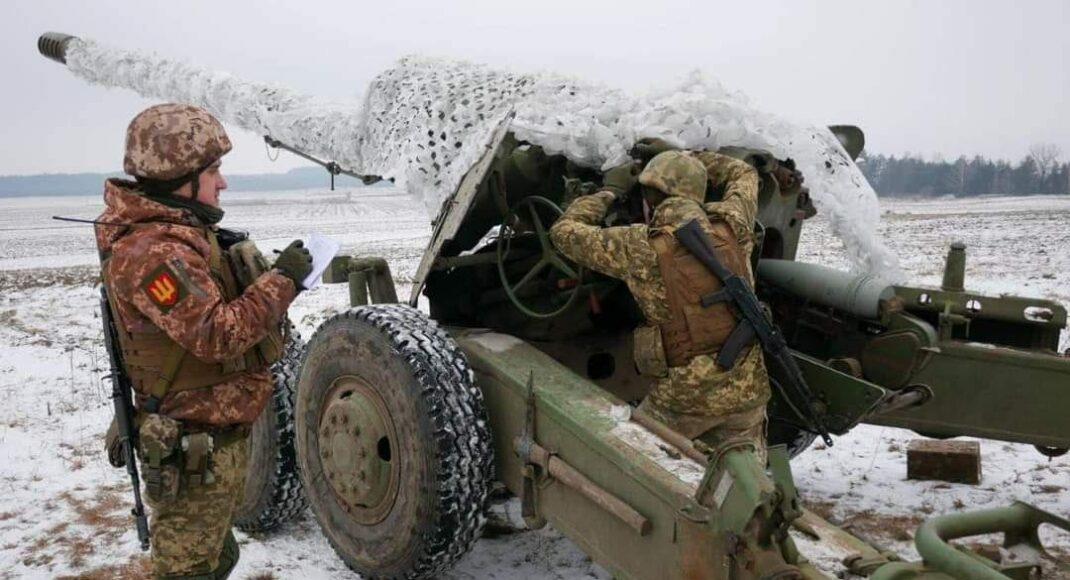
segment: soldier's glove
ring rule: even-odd
[[[649,137],[638,140],[629,153],[632,157],[648,161],[659,154],[668,151],[678,150],[680,148],[663,139]]]
[[[637,185],[640,169],[638,164],[633,162],[627,162],[627,163],[614,167],[606,172],[603,181],[602,191],[611,191],[617,200],[626,198],[630,191]]]
[[[283,250],[275,261],[274,268],[294,282],[296,288],[300,291],[304,289],[302,282],[312,271],[312,256],[301,240],[294,240]]]

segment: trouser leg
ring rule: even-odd
[[[712,454],[726,443],[734,441],[745,441],[753,444],[758,461],[764,466],[766,459],[766,415],[764,406],[742,412],[715,416],[680,413],[661,406],[648,397],[640,404],[639,409],[690,439],[695,440],[701,450],[708,455]]]
[[[707,454],[715,454],[727,445],[742,443],[748,443],[752,445],[759,464],[763,466],[767,463],[766,429],[767,420],[764,406],[753,410],[723,416],[718,424],[698,436],[697,439]]]
[[[234,512],[241,500],[245,481],[247,461],[247,439],[240,439],[213,451],[212,458],[213,482],[193,485],[183,475],[178,494],[173,500],[160,502],[149,500],[152,516],[152,558],[154,573],[157,578],[226,578],[237,562],[238,548],[231,531]]]

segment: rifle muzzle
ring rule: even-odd
[[[69,42],[77,37],[67,34],[56,32],[48,32],[41,35],[38,40],[38,48],[41,54],[46,57],[62,64],[66,64],[66,52]]]

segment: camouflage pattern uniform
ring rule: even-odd
[[[113,179],[105,184],[105,209],[97,221],[130,224],[122,227],[97,225],[97,244],[102,254],[111,254],[102,275],[115,297],[116,318],[128,331],[144,333],[158,329],[187,349],[190,355],[206,362],[216,362],[239,357],[262,339],[272,327],[278,325],[296,293],[293,281],[277,272],[270,272],[260,277],[236,300],[226,302],[220,285],[209,269],[210,246],[201,224],[187,211],[164,206],[139,194],[134,183]],[[232,380],[208,388],[169,393],[162,401],[160,412],[177,420],[214,427],[252,423],[273,393],[270,372],[264,369],[240,374]],[[162,267],[173,273],[181,296],[171,307],[161,307],[143,284]]]
[[[106,181],[104,192],[105,209],[97,221],[120,225],[96,225],[96,242],[105,265],[101,275],[110,292],[115,322],[125,332],[142,334],[164,333],[198,360],[211,364],[240,357],[281,322],[297,291],[293,280],[275,271],[262,275],[237,298],[227,302],[221,284],[209,267],[211,248],[204,225],[188,210],[165,206],[144,196],[136,183],[114,179]],[[227,381],[202,388],[167,393],[159,404],[158,415],[177,421],[185,433],[213,432],[214,444],[209,465],[211,476],[203,479],[181,473],[176,493],[154,499],[146,484],[146,496],[152,511],[152,559],[156,577],[185,578],[225,578],[237,560],[237,545],[230,532],[233,514],[242,497],[247,461],[246,429],[258,416],[272,396],[272,379],[268,368],[229,375]],[[145,167],[155,170],[151,177],[170,181],[192,172],[193,177],[231,148],[219,122],[202,110],[182,105],[159,105],[136,117],[128,131],[125,171],[146,177]],[[170,292],[161,295],[153,285],[162,271],[167,274]],[[144,407],[146,396],[138,392],[138,407]],[[142,439],[151,439],[152,433],[141,433]],[[142,467],[147,465],[142,448]]]
[[[551,239],[558,250],[574,261],[606,275],[623,280],[635,298],[648,324],[655,325],[668,319],[667,293],[660,271],[657,253],[650,241],[652,228],[681,226],[693,219],[708,225],[707,215],[725,220],[735,233],[742,250],[749,255],[754,246],[753,227],[757,212],[758,174],[748,163],[713,152],[697,152],[692,156],[701,162],[714,186],[725,188],[722,201],[702,205],[696,198],[704,197],[705,191],[692,196],[666,192],[674,184],[652,181],[645,170],[639,181],[669,194],[654,210],[650,225],[634,225],[604,228],[600,225],[614,198],[613,192],[602,192],[583,197],[572,203],[551,229]],[[760,455],[764,454],[764,414],[770,391],[760,346],[754,345],[744,352],[731,369],[726,370],[715,364],[716,353],[695,356],[688,364],[668,368],[658,377],[652,390],[640,408],[691,439],[698,439],[712,450],[729,438],[753,441]],[[747,276],[753,283],[753,274],[747,265]]]

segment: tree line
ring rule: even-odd
[[[1057,146],[1044,144],[1032,147],[1028,155],[1015,165],[1005,160],[992,160],[978,155],[968,160],[964,155],[953,161],[938,159],[929,160],[908,154],[901,156],[863,153],[858,162],[860,168],[880,196],[972,196],[989,194],[1006,195],[1053,194],[1070,195],[1070,163],[1060,163],[1061,152]]]

